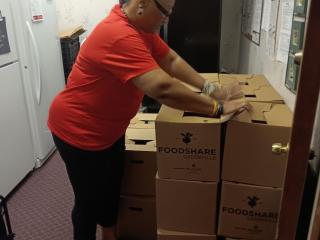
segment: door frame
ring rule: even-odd
[[[297,93],[291,137],[290,147],[288,157],[288,162],[279,221],[279,240],[295,240],[301,205],[308,164],[308,159],[316,112],[319,94],[320,84],[320,34],[319,28],[320,24],[320,0],[310,0],[310,5],[305,38],[305,43],[303,53],[303,57],[300,72],[300,78]]]

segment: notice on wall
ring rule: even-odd
[[[8,37],[6,25],[6,18],[1,15],[1,10],[0,12],[0,54],[5,54],[10,52],[10,47]]]
[[[279,44],[277,52],[277,60],[286,64],[288,59],[289,50],[290,44],[291,31],[292,25],[292,21],[294,6],[294,1],[292,0],[282,0],[281,9],[281,27],[279,40]]]
[[[244,0],[243,2],[242,17],[242,32],[247,38],[253,42],[258,45],[260,45],[261,29],[262,16],[263,4],[263,0]]]
[[[279,0],[265,0],[265,4],[269,5],[269,9],[266,18],[268,19],[264,20],[264,21],[268,23],[265,25],[266,29],[266,54],[273,60],[275,60],[276,53],[277,33],[277,28],[279,9]]]
[[[262,23],[262,27],[261,25],[262,30],[267,31],[268,31],[270,22],[271,8],[271,0],[264,0],[263,12]]]
[[[42,21],[44,20],[43,7],[41,1],[42,0],[30,0],[31,11],[32,19],[33,22],[37,22]]]

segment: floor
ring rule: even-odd
[[[9,198],[8,203],[9,213],[13,231],[16,235],[15,240],[72,240],[72,228],[70,215],[73,203],[73,193],[66,172],[64,164],[56,151],[48,161],[40,168],[34,171]],[[101,239],[99,230],[98,228],[97,240]]]

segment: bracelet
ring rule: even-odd
[[[214,99],[213,106],[212,116],[216,118],[220,118],[220,117],[223,113],[223,105],[217,101],[215,100]]]
[[[215,117],[216,117],[216,115],[218,111],[219,104],[218,101],[214,100],[213,103],[212,116]]]
[[[216,115],[217,118],[220,118],[224,111],[223,106],[223,104],[219,103],[218,105],[218,109]]]
[[[208,96],[212,94],[210,93],[213,93],[217,88],[218,90],[218,86],[213,83],[208,81],[209,80],[205,80],[202,90],[201,89],[202,93],[203,93]]]

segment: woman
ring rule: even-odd
[[[247,108],[248,104],[243,101],[228,101],[232,96],[240,94],[240,88],[236,86],[222,89],[204,79],[178,55],[163,42],[158,34],[161,25],[169,19],[175,0],[131,0],[123,5],[116,5],[108,16],[99,23],[83,44],[68,79],[67,87],[54,99],[50,109],[48,124],[49,128],[52,132],[56,145],[65,163],[75,196],[75,201],[72,217],[74,229],[74,239],[78,240],[82,239],[91,240],[95,239],[97,224],[102,226],[104,240],[116,240],[115,227],[117,220],[118,203],[123,166],[124,144],[124,135],[130,120],[137,112],[144,94],[148,95],[163,104],[173,107],[218,117],[224,113],[235,112],[242,108]],[[196,94],[183,85],[181,81],[201,89],[208,96]]]

